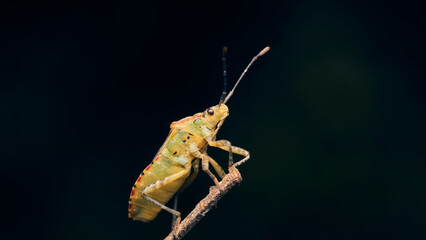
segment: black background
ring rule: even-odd
[[[229,49],[228,62],[229,83],[233,84],[251,58],[267,45],[271,45],[271,51],[255,63],[229,102],[230,114],[218,136],[251,151],[252,159],[240,168],[245,182],[233,189],[189,234],[186,239],[419,239],[426,237],[426,195],[425,60],[426,48],[424,7],[410,2],[362,2],[342,3],[335,1],[247,1],[116,1],[15,1],[0,4],[0,147],[2,194],[2,239],[163,239],[170,230],[171,216],[163,211],[152,223],[135,222],[127,218],[127,203],[131,187],[138,175],[150,161],[167,136],[170,123],[217,104],[222,90],[221,49],[225,44]],[[185,216],[207,192],[212,181],[201,171],[196,182],[181,196],[179,208]],[[225,167],[227,154],[210,148],[209,153]]]

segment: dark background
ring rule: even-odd
[[[426,26],[423,6],[405,1],[391,2],[285,1],[152,1],[87,2],[83,1],[14,1],[0,4],[0,147],[2,194],[1,239],[163,239],[170,230],[171,215],[163,212],[151,223],[136,222],[127,218],[127,203],[131,187],[139,174],[152,159],[168,134],[170,123],[217,104],[222,90],[221,63],[221,47],[229,46],[228,67],[231,86],[252,57],[267,45],[271,46],[270,52],[256,62],[229,102],[230,114],[219,136],[251,151],[252,159],[240,168],[245,182],[233,189],[189,234],[186,239],[419,239],[426,237],[426,139],[425,82]],[[211,181],[202,171],[196,181],[181,197],[179,208],[185,216],[208,192]],[[227,153],[208,149],[222,166],[226,166]]]

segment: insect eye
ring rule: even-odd
[[[210,108],[208,110],[207,108],[207,112],[209,115],[213,115],[214,114],[214,110]]]

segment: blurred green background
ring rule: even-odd
[[[410,2],[270,1],[116,1],[6,1],[0,5],[0,148],[2,192],[2,239],[163,239],[170,231],[171,215],[163,212],[152,223],[135,222],[127,218],[127,203],[131,187],[139,174],[151,160],[167,136],[171,122],[204,110],[218,102],[222,90],[221,49],[225,44],[229,49],[228,61],[229,85],[233,84],[251,58],[269,44],[271,51],[255,63],[229,102],[230,114],[218,136],[251,151],[252,159],[240,168],[244,181],[221,200],[217,206],[187,235],[186,239],[420,239],[426,238],[426,155],[425,68],[426,40],[424,7]],[[185,216],[207,193],[212,181],[201,171],[196,182],[181,195],[179,208]],[[208,152],[226,167],[226,153],[210,148]]]

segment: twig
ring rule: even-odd
[[[169,240],[180,239],[184,237],[204,216],[214,205],[215,207],[217,203],[234,185],[241,183],[242,179],[240,172],[233,166],[229,168],[229,172],[223,179],[220,183],[218,187],[214,186],[210,188],[210,191],[208,195],[198,203],[188,216],[183,220],[177,228],[175,234],[173,234],[173,230],[164,240]]]

